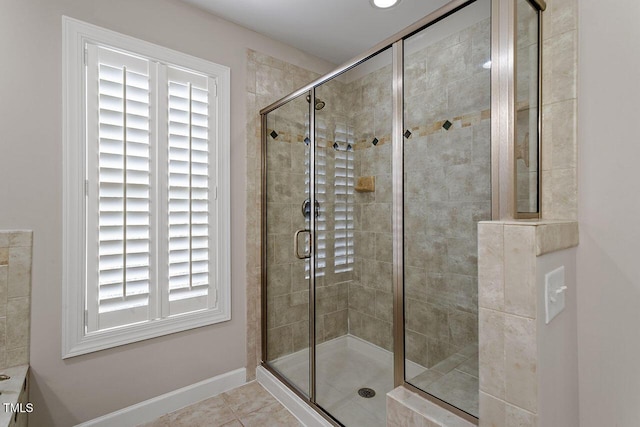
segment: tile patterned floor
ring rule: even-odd
[[[295,417],[256,381],[250,383],[168,414],[149,423],[144,424],[138,427],[260,427],[298,427],[303,426]]]

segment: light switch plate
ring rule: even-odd
[[[565,284],[565,270],[563,265],[545,275],[545,323],[547,324],[563,310],[565,306],[565,294],[567,288]]]

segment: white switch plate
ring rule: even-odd
[[[545,277],[545,323],[547,324],[563,310],[565,306],[565,293],[567,288],[565,284],[564,265],[544,275]]]

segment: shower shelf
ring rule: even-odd
[[[362,177],[358,177],[357,182],[355,186],[355,192],[375,192],[375,176],[364,176]]]

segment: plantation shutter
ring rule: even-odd
[[[155,314],[150,300],[153,265],[152,216],[152,120],[153,114],[151,102],[152,94],[153,65],[146,59],[93,45],[87,45],[87,177],[88,214],[87,227],[88,242],[87,253],[87,328],[89,332],[150,320]]]
[[[215,266],[212,261],[216,259],[215,248],[210,245],[210,241],[215,241],[215,228],[208,226],[216,222],[213,206],[216,188],[212,180],[216,171],[211,169],[215,163],[216,152],[210,147],[215,147],[215,125],[210,118],[215,117],[216,99],[216,82],[209,77],[169,66],[166,70],[167,81],[168,147],[168,210],[168,289],[167,293],[169,316],[210,308],[216,306]]]
[[[335,150],[334,173],[334,230],[335,234],[334,241],[334,268],[336,273],[352,271],[354,262],[354,212],[353,203],[355,178],[353,144],[354,144],[353,131],[343,124],[338,124],[335,129],[334,138],[338,148]]]

